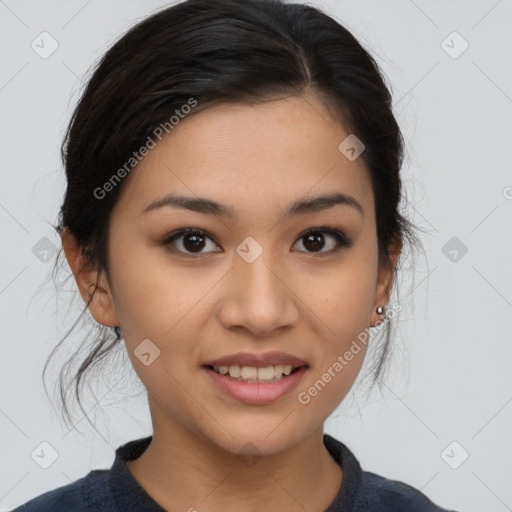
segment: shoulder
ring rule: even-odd
[[[389,479],[383,476],[367,471],[363,471],[358,460],[349,448],[342,442],[328,434],[324,434],[324,443],[333,457],[341,466],[344,474],[341,490],[332,506],[327,512],[335,512],[349,510],[353,512],[410,512],[454,512],[434,504],[427,496],[417,489],[403,482]]]
[[[110,507],[111,497],[108,480],[108,470],[94,470],[85,476],[71,483],[52,490],[33,498],[10,512],[67,512],[71,510],[74,512],[91,512],[99,510],[106,511],[116,509]]]
[[[371,505],[373,510],[381,512],[409,512],[413,510],[416,512],[456,512],[442,508],[434,503],[425,495],[417,489],[403,482],[389,479],[383,476],[367,471],[362,471],[361,476],[361,484],[355,509],[367,510],[367,506]]]

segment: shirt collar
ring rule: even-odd
[[[152,435],[144,438],[133,440],[117,448],[114,461],[110,473],[110,486],[117,508],[124,512],[165,512],[165,510],[148,495],[128,469],[126,461],[138,458],[151,443]],[[361,481],[361,466],[351,451],[341,442],[328,434],[323,434],[323,442],[331,455],[342,468],[343,474],[343,480],[341,488],[334,501],[325,512],[351,512]]]
[[[165,512],[165,510],[148,495],[128,469],[126,461],[138,458],[150,444],[153,436],[149,436],[144,438],[133,440],[117,448],[114,462],[111,468],[110,475],[110,487],[118,510],[125,512]]]

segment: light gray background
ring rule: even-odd
[[[326,424],[326,431],[344,441],[360,459],[363,468],[412,484],[443,506],[467,512],[512,510],[511,432],[512,420],[511,356],[512,260],[511,227],[512,209],[512,98],[511,44],[512,10],[511,0],[439,1],[413,0],[333,1],[312,1],[345,24],[374,55],[392,84],[396,115],[404,133],[408,150],[403,172],[409,218],[430,232],[422,237],[429,261],[418,260],[413,292],[404,299],[404,313],[388,379],[381,395],[364,396],[356,390]],[[58,148],[87,70],[130,25],[166,3],[153,1],[5,1],[0,1],[1,64],[0,68],[1,156],[0,220],[2,228],[0,279],[2,334],[0,425],[0,510],[9,510],[36,495],[82,477],[91,469],[110,467],[117,445],[152,433],[145,399],[129,374],[114,390],[100,394],[90,404],[97,431],[81,420],[82,434],[62,428],[41,387],[41,369],[50,351],[75,319],[77,309],[66,310],[75,286],[71,281],[57,301],[51,281],[47,281],[53,259],[43,262],[32,250],[43,237],[60,247],[52,228],[65,189]],[[59,455],[49,469],[42,469],[30,456],[42,441],[49,443]],[[46,30],[60,45],[48,59],[41,58],[30,46]],[[442,252],[454,236],[469,249],[454,262]],[[412,290],[410,271],[404,272],[403,294]],[[465,450],[470,457],[456,469],[451,468],[459,463]],[[458,56],[464,44],[455,31],[470,45]],[[443,451],[455,440],[455,449]]]

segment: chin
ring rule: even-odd
[[[207,435],[208,440],[221,449],[232,454],[242,457],[249,456],[269,456],[281,453],[291,448],[302,441],[306,437],[315,429],[307,429],[304,423],[284,425],[283,419],[287,416],[285,415],[278,420],[280,421],[266,422],[259,422],[252,420],[250,425],[240,423],[237,425],[225,422],[222,427],[226,428],[216,432],[217,435]],[[322,428],[321,424],[316,427]]]

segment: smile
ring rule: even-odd
[[[264,405],[274,402],[289,395],[298,385],[308,370],[308,365],[297,367],[290,365],[278,365],[262,367],[257,367],[233,365],[231,366],[203,366],[206,375],[217,391],[223,395],[249,405]]]
[[[288,376],[299,368],[292,365],[273,365],[262,367],[232,365],[230,366],[213,366],[213,371],[221,375],[224,375],[241,382],[256,383],[266,383],[275,382],[281,380],[284,376]]]

